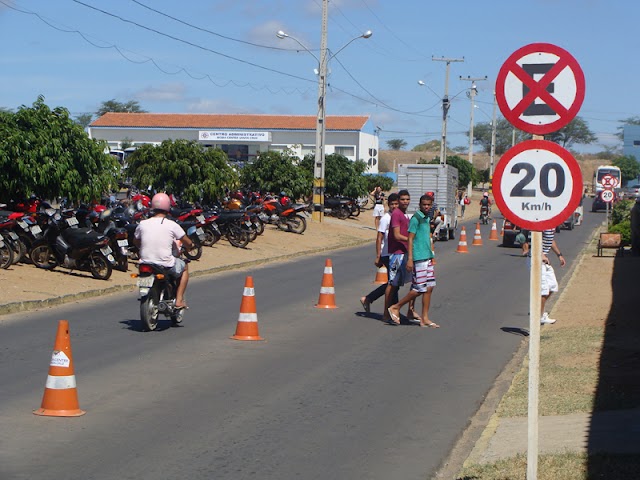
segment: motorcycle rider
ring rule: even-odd
[[[490,219],[492,202],[489,196],[488,192],[484,192],[482,197],[479,203],[481,208],[480,213],[481,211],[479,219],[482,220],[482,211],[483,207],[486,207],[487,211],[487,218]]]
[[[166,267],[170,276],[178,279],[175,308],[179,309],[188,308],[184,299],[189,277],[187,264],[181,258],[174,256],[174,249],[176,241],[180,241],[187,248],[191,248],[193,243],[178,224],[167,217],[171,207],[170,199],[166,193],[158,193],[151,199],[151,208],[154,215],[148,219],[141,221],[135,231],[135,241],[139,249],[140,263],[149,263]]]

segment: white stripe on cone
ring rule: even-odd
[[[334,273],[332,271],[332,267],[325,267],[324,270],[324,274],[330,274]]]
[[[245,313],[241,312],[239,315],[238,320],[240,322],[256,322],[258,321],[256,313]]]
[[[255,289],[250,287],[244,287],[243,295],[246,296],[255,296]]]
[[[333,287],[321,287],[320,293],[323,294],[335,294],[335,288]]]
[[[54,376],[48,375],[46,383],[46,388],[51,389],[58,389],[62,390],[67,389],[76,388],[76,382],[75,375],[67,376]]]

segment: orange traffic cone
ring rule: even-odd
[[[34,414],[44,416],[72,417],[84,415],[86,412],[80,409],[78,399],[69,334],[68,320],[59,320],[57,333],[41,406]]]
[[[384,284],[388,283],[388,273],[387,268],[383,265],[381,265],[381,266],[377,268],[375,279],[373,283],[376,284]]]
[[[248,275],[246,278],[235,335],[229,337],[236,340],[251,341],[256,341],[265,340],[259,335],[253,278]]]
[[[335,292],[332,267],[332,263],[330,259],[326,259],[320,293],[318,302],[315,306],[319,308],[333,309],[338,307],[335,303]]]
[[[476,228],[472,244],[474,246],[482,246],[483,244],[481,236],[480,228],[480,224],[479,221],[476,225]]]
[[[505,222],[503,220],[503,222],[500,234],[501,237],[504,237],[504,226]]]
[[[499,240],[498,235],[496,221],[494,220],[492,224],[492,226],[489,239],[491,241],[497,241]]]
[[[456,252],[459,253],[469,253],[468,249],[467,244],[466,230],[464,226],[461,227],[460,237],[458,245]]]

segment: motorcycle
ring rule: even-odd
[[[128,232],[126,227],[117,227],[115,222],[112,218],[112,214],[111,210],[107,209],[102,211],[98,214],[94,213],[89,215],[90,221],[94,230],[103,235],[109,237],[109,246],[112,250],[116,263],[115,269],[124,272],[128,271],[128,259],[129,247]]]
[[[325,214],[330,215],[336,217],[340,219],[344,219],[348,218],[351,214],[351,205],[352,201],[350,200],[339,197],[329,197],[325,196],[324,204],[325,208]]]
[[[141,263],[139,266],[139,272],[137,275],[137,285],[139,289],[140,316],[144,329],[148,331],[153,331],[157,327],[159,313],[170,318],[174,326],[182,323],[185,309],[177,309],[175,306],[177,286],[177,280],[167,273],[167,268],[152,264]]]
[[[109,245],[109,238],[88,228],[81,228],[77,226],[77,220],[74,216],[63,219],[60,214],[54,211],[42,238],[34,243],[30,255],[32,261],[36,267],[51,270],[59,266],[73,270],[89,271],[95,279],[107,280],[111,277],[113,267],[116,263]]]
[[[488,224],[489,220],[489,207],[487,206],[481,206],[480,213],[480,220],[482,224]]]
[[[264,223],[274,224],[281,230],[302,234],[307,228],[306,220],[301,214],[306,214],[308,208],[308,204],[293,204],[288,201],[279,200],[275,198],[266,198],[263,204],[263,211],[257,217]]]

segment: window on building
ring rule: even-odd
[[[249,157],[248,152],[248,145],[223,144],[219,147],[227,154],[229,161],[245,162],[248,161]]]
[[[633,142],[633,146],[640,146],[640,140],[634,140]]]
[[[351,157],[355,156],[355,147],[351,146],[336,146],[334,150],[335,153],[338,154],[348,157]]]

